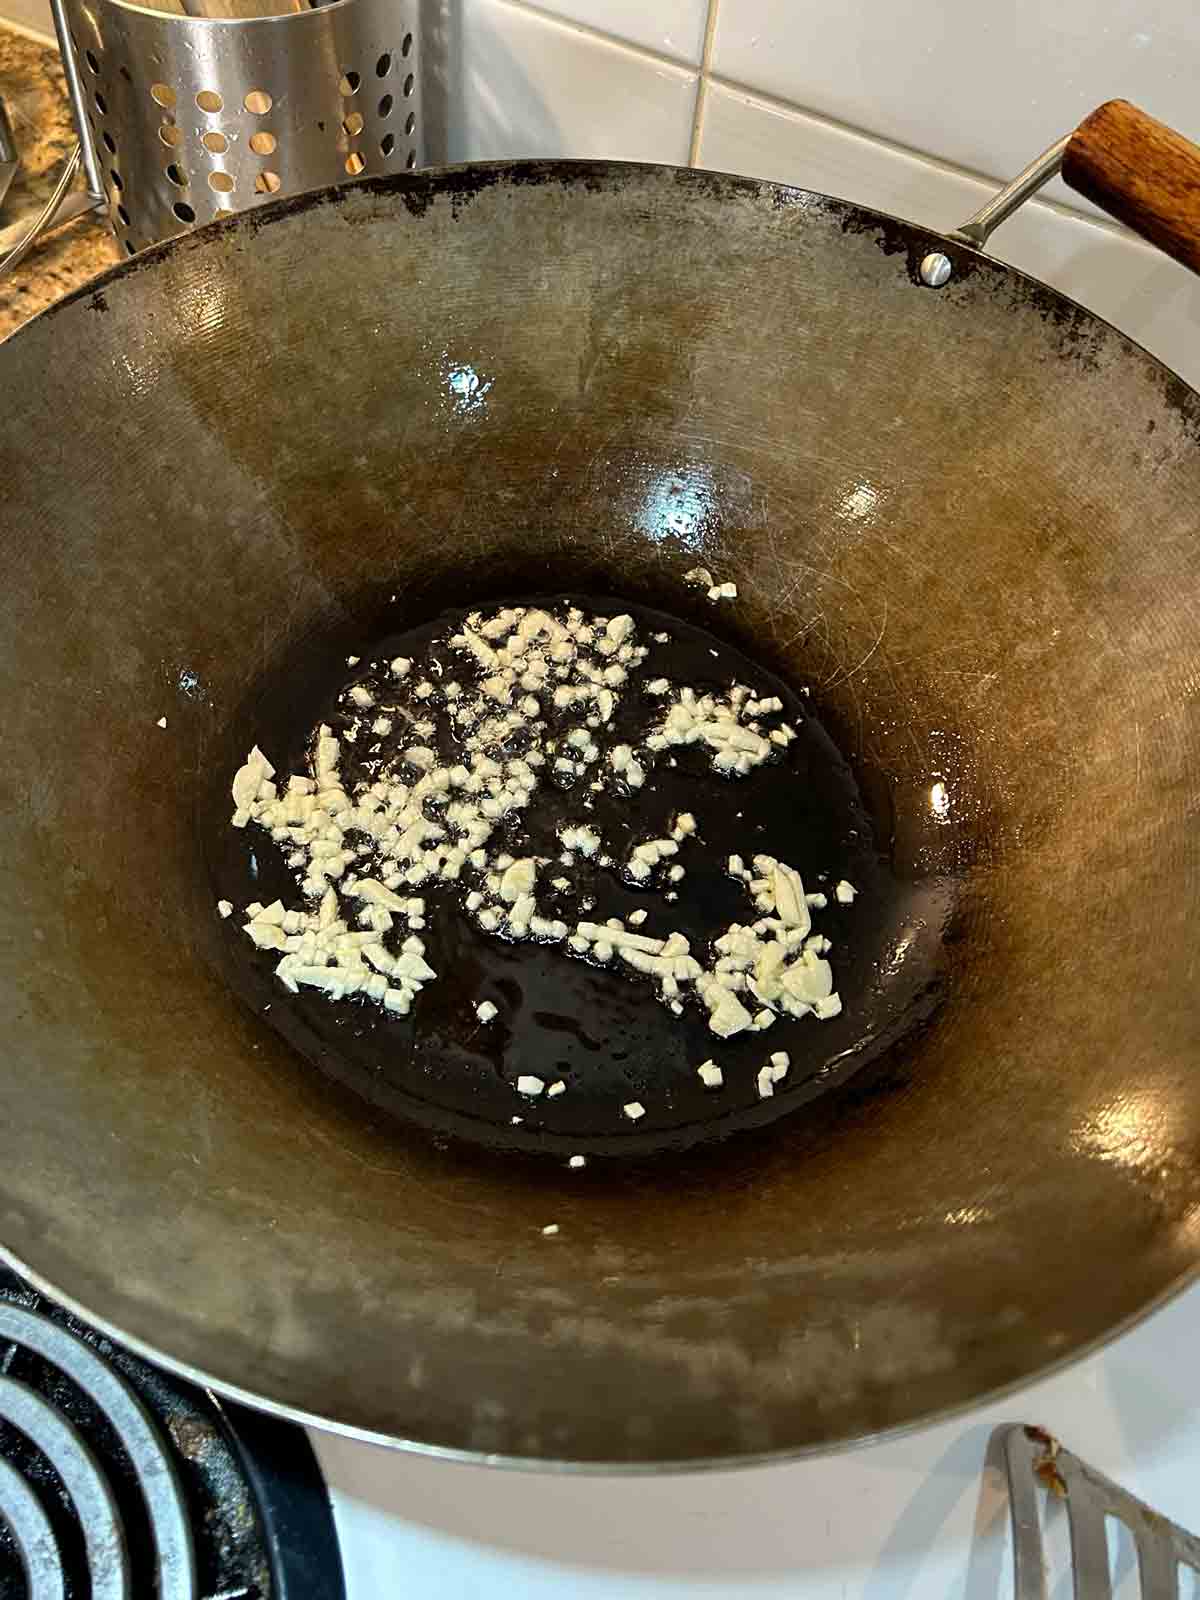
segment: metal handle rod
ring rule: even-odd
[[[48,217],[39,230],[40,237],[44,239],[85,214],[103,212],[106,208],[92,198],[81,186],[78,191],[67,194],[52,217]],[[28,225],[23,222],[14,222],[0,228],[0,258],[23,241],[28,231]]]
[[[89,195],[98,202],[104,202],[106,195],[94,140],[89,122],[85,94],[76,59],[66,15],[64,0],[51,0],[51,7],[68,91],[78,135],[86,184]]]
[[[1066,135],[1046,150],[953,233],[951,237],[978,249],[984,248],[992,232],[1028,199],[1060,172],[1067,146],[1072,135]]]
[[[16,267],[54,217],[79,167],[82,147],[78,144],[65,165],[54,190],[39,215],[24,235],[0,260],[0,278]]]

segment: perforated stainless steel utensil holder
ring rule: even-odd
[[[105,199],[114,231],[128,253],[221,216],[287,195],[364,175],[376,175],[422,165],[424,148],[419,82],[418,0],[336,0],[314,9],[262,17],[228,19],[143,9],[117,0],[53,0],[89,190]]]

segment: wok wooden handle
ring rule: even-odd
[[[1094,111],[1071,135],[1063,156],[1062,175],[1067,185],[1195,272],[1200,272],[1200,147],[1125,100],[1111,100]]]

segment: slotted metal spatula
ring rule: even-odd
[[[1106,1521],[1109,1516],[1118,1519],[1128,1531],[1136,1547],[1141,1600],[1178,1600],[1186,1567],[1200,1575],[1200,1541],[1110,1480],[1065,1448],[1043,1428],[1015,1424],[999,1431],[997,1440],[1006,1470],[1013,1535],[1015,1600],[1048,1600],[1047,1565],[1039,1496],[1044,1493],[1063,1502],[1068,1520],[1074,1600],[1112,1600]]]

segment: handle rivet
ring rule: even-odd
[[[926,255],[920,262],[919,275],[924,284],[932,288],[940,288],[948,281],[952,274],[952,262],[943,252],[933,252]]]

